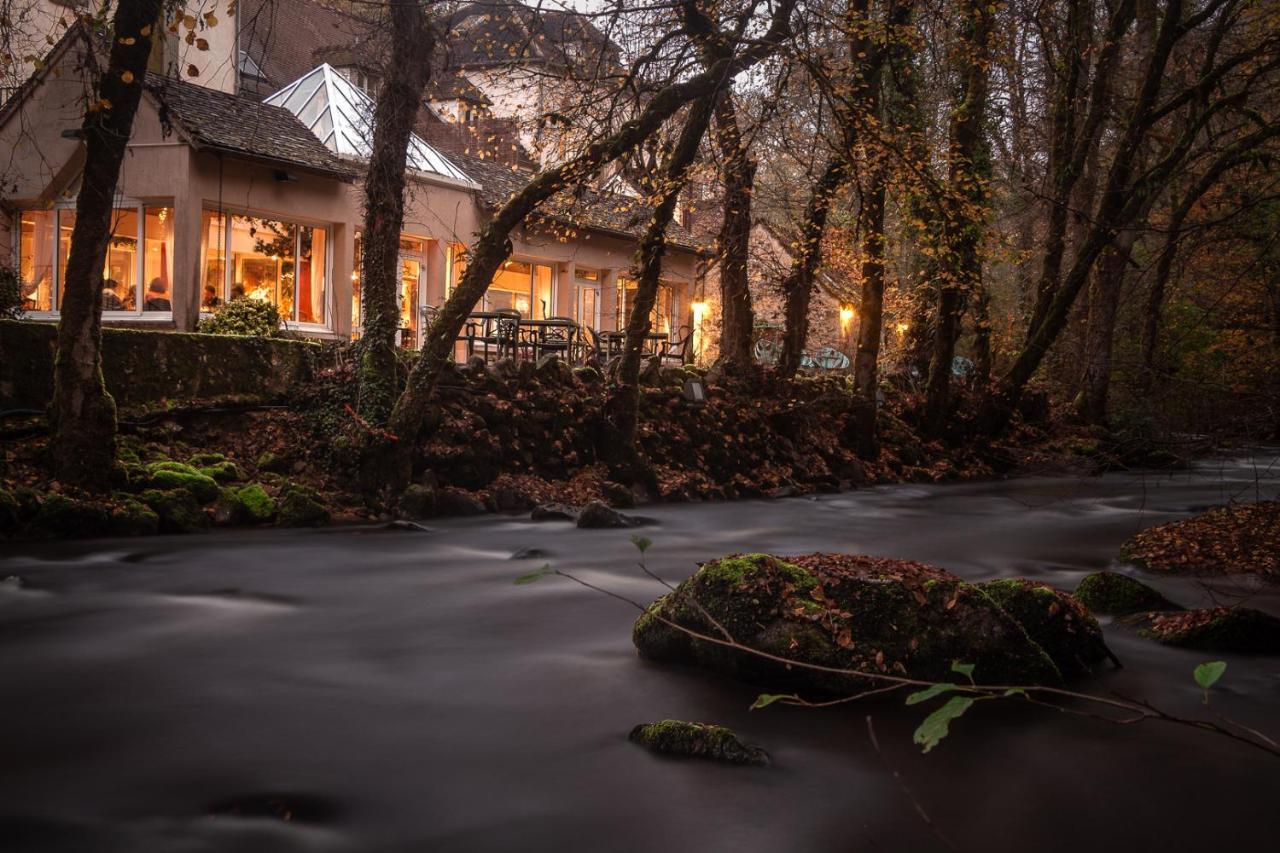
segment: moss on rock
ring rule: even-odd
[[[1029,636],[1049,655],[1064,675],[1084,675],[1090,673],[1094,666],[1110,656],[1100,625],[1084,606],[1070,595],[1048,586],[1023,579],[999,579],[980,584],[981,589],[1007,613],[1020,623]]]
[[[145,504],[131,497],[124,497],[119,506],[112,511],[109,523],[110,533],[117,536],[139,536],[155,534],[159,531],[160,523],[159,516]]]
[[[237,466],[231,461],[226,460],[197,468],[199,473],[216,481],[223,484],[236,482],[241,479],[241,474]]]
[[[179,489],[189,492],[198,503],[205,504],[216,500],[219,495],[219,485],[213,478],[184,463],[167,460],[148,464],[145,468],[147,476],[146,484],[148,488],[163,491]]]
[[[259,483],[251,483],[239,488],[236,492],[248,515],[249,520],[255,523],[268,523],[275,517],[277,510],[276,502]]]
[[[641,655],[651,660],[695,663],[736,677],[782,689],[838,694],[868,686],[865,678],[788,665],[686,634],[663,620],[709,637],[720,637],[722,628],[740,644],[791,661],[863,672],[896,674],[928,680],[950,680],[952,661],[975,664],[975,677],[985,682],[1055,684],[1063,679],[1060,671],[1051,658],[1010,615],[977,588],[940,569],[912,562],[836,554],[818,554],[787,558],[748,553],[710,562],[637,619],[632,638]]]
[[[327,525],[330,520],[329,513],[314,490],[294,483],[286,483],[281,493],[278,505],[277,524],[283,527],[314,527]]]
[[[1074,594],[1075,598],[1095,613],[1121,615],[1144,611],[1179,610],[1178,606],[1150,587],[1137,580],[1116,572],[1102,571],[1087,575],[1079,584]]]
[[[765,766],[769,764],[768,755],[763,749],[743,742],[729,729],[722,726],[673,720],[664,720],[649,724],[640,724],[634,727],[627,738],[658,754],[705,759],[740,765]]]
[[[1173,613],[1153,614],[1140,620],[1146,625],[1139,630],[1142,635],[1164,644],[1206,651],[1273,654],[1280,653],[1280,619],[1258,610],[1241,607],[1220,607]]]
[[[157,489],[149,489],[139,494],[138,499],[158,515],[161,532],[174,533],[185,533],[196,532],[206,529],[209,525],[210,519],[204,512],[199,501],[188,491],[184,489],[161,490]]]
[[[107,535],[110,531],[110,513],[100,505],[67,497],[59,494],[49,494],[41,501],[39,509],[31,524],[32,532],[39,536],[62,539]]]

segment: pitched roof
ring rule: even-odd
[[[325,149],[341,158],[366,159],[371,155],[374,117],[376,104],[364,91],[354,85],[329,64],[322,64],[263,101],[264,105],[284,110],[303,124]],[[475,183],[438,151],[415,134],[411,134],[407,154],[407,164],[410,168],[474,188]]]
[[[450,66],[460,68],[472,68],[517,62],[523,64],[544,64],[557,67],[565,67],[598,57],[609,58],[617,54],[616,47],[591,21],[576,11],[547,7],[544,0],[538,0],[536,8],[514,0],[480,0],[463,5],[447,18]]]
[[[355,177],[355,172],[327,149],[287,110],[250,99],[210,89],[187,82],[148,73],[145,87],[159,105],[162,123],[176,124],[195,147],[220,151],[287,166],[295,166],[349,180]]]
[[[566,191],[556,195],[545,204],[541,211],[543,218],[576,228],[603,232],[636,239],[642,236],[653,209],[640,201],[624,195],[585,188],[577,191]],[[517,168],[488,159],[483,159],[461,154],[450,155],[481,187],[481,203],[492,209],[500,206],[512,195],[522,189],[534,173],[530,170]],[[699,253],[706,249],[682,226],[674,222],[667,227],[668,246]]]

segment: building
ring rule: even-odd
[[[264,4],[210,2],[187,4],[212,16],[180,30],[234,35],[209,44],[196,77],[174,75],[174,65],[187,55],[166,40],[158,47],[121,174],[116,224],[107,258],[104,323],[187,331],[230,299],[245,297],[274,302],[290,330],[309,337],[345,339],[359,333],[359,237],[364,157],[368,154],[376,79],[376,40],[348,40],[351,20],[322,5],[279,0],[301,16],[275,32],[293,40],[292,51],[248,38],[246,15],[263,14]],[[55,321],[84,151],[77,134],[83,112],[82,60],[90,42],[66,29],[39,69],[0,109],[0,149],[13,152],[0,166],[0,262],[16,267],[27,289],[29,315]],[[540,217],[512,234],[513,255],[493,281],[481,308],[515,308],[528,318],[568,316],[599,330],[622,329],[633,284],[627,276],[648,211],[632,198],[593,190],[553,200]],[[402,339],[413,346],[427,310],[442,303],[465,262],[466,249],[487,217],[523,180],[519,157],[507,162],[438,150],[420,134],[412,140],[401,258]],[[688,323],[701,249],[685,230],[673,226],[655,324],[673,337]]]

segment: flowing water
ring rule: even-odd
[[[512,517],[433,523],[429,532],[346,529],[4,546],[0,598],[0,851],[490,851],[824,851],[941,849],[943,840],[965,850],[1272,850],[1280,825],[1280,761],[1225,739],[1160,724],[1118,726],[1013,704],[978,706],[927,756],[910,742],[923,711],[889,700],[823,711],[780,707],[750,713],[754,689],[693,671],[642,663],[629,642],[633,608],[561,578],[514,586],[512,579],[546,561],[627,597],[647,602],[662,590],[638,572],[629,531],[587,531]],[[969,579],[1023,575],[1071,589],[1085,573],[1110,566],[1121,542],[1135,530],[1229,500],[1274,497],[1280,489],[1280,456],[1261,451],[1200,464],[1193,472],[1041,478],[941,486],[899,486],[784,501],[647,507],[650,568],[675,581],[689,574],[698,560],[747,549],[787,554],[834,549],[916,559],[944,566]],[[1107,639],[1126,666],[1085,686],[1142,696],[1174,712],[1199,713],[1191,668],[1214,655],[1164,648],[1109,625]],[[773,754],[772,768],[750,769],[654,757],[624,738],[634,723],[670,717],[724,723]],[[1280,733],[1280,658],[1225,656],[1230,666],[1213,699],[1222,714]],[[1240,600],[1280,613],[1280,593],[1249,585],[1162,578],[1152,583],[1183,605]],[[880,752],[867,735],[871,715]]]

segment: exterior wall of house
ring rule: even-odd
[[[238,83],[238,0],[188,0],[183,14],[177,25],[176,37],[170,41],[175,54],[174,75],[208,88],[230,93],[236,92]],[[207,45],[207,49],[200,50],[200,39]],[[196,22],[194,28],[186,26],[192,21]],[[191,44],[187,42],[189,32],[192,36]],[[189,73],[194,68],[196,75]]]

